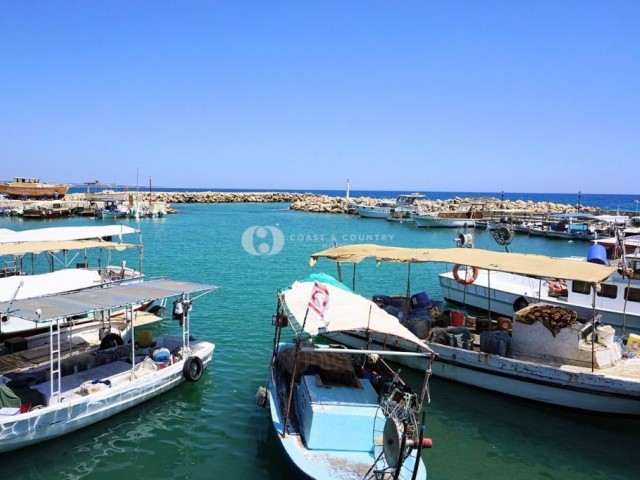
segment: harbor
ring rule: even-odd
[[[3,108],[0,181],[0,451],[3,478],[22,480],[202,479],[425,480],[636,480],[640,424],[640,195],[637,184],[640,57],[637,53],[639,2],[510,2],[157,2],[5,2],[2,8],[3,71],[0,87]]]
[[[216,357],[199,382],[181,387],[139,407],[65,437],[65,454],[60,455],[60,442],[45,442],[38,447],[41,462],[28,464],[29,451],[17,451],[5,458],[5,471],[20,477],[28,463],[27,476],[93,478],[101,472],[135,472],[140,478],[157,478],[162,470],[177,478],[187,471],[195,477],[204,476],[213,468],[225,468],[225,478],[283,478],[293,473],[278,447],[265,412],[255,405],[255,388],[265,382],[272,346],[271,317],[276,288],[285,288],[292,280],[322,271],[336,275],[335,265],[308,266],[310,254],[332,247],[336,238],[342,245],[375,236],[378,243],[408,247],[428,244],[446,248],[455,246],[455,231],[444,229],[416,229],[394,222],[364,220],[349,214],[325,215],[293,210],[286,203],[260,203],[180,204],[180,213],[155,222],[143,221],[139,223],[145,246],[145,272],[147,276],[179,275],[205,283],[214,282],[222,287],[213,298],[203,297],[195,313],[192,335],[216,342]],[[555,408],[490,392],[435,377],[430,381],[430,402],[426,404],[428,434],[435,446],[423,453],[431,478],[506,478],[536,475],[543,471],[549,478],[635,478],[635,468],[618,460],[621,455],[633,455],[638,420]],[[358,268],[356,291],[368,298],[380,293],[403,293],[406,280],[407,266],[364,262]],[[585,243],[549,242],[540,237],[516,236],[510,247],[515,252],[576,256],[585,254]],[[242,239],[255,226],[269,226],[282,232],[283,244],[270,243],[273,256],[251,249]],[[413,288],[436,298],[440,295],[437,277],[442,267],[425,264],[410,269]],[[499,249],[490,231],[476,231],[474,242],[477,248]],[[95,220],[79,216],[56,220],[54,225],[95,225]],[[416,390],[420,388],[421,374],[403,368],[403,375]],[[453,465],[440,451],[464,451],[464,460]],[[15,218],[0,218],[0,228],[16,228]],[[201,252],[211,261],[193,262],[193,251]],[[161,323],[154,328],[160,332],[171,331],[176,325]],[[26,222],[18,225],[22,231],[39,225]],[[237,302],[251,291],[251,303]],[[346,269],[344,282],[352,285],[351,273]],[[261,274],[246,275],[244,271],[269,272],[268,278]],[[600,439],[596,442],[585,442],[585,438]]]

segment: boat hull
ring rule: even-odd
[[[360,206],[356,207],[356,211],[359,216],[363,218],[370,218],[385,219],[389,216],[391,212],[391,208],[364,207]]]
[[[429,346],[438,354],[432,365],[432,375],[476,387],[546,404],[593,412],[636,417],[640,415],[640,376],[625,379],[620,377],[608,378],[599,373],[591,373],[584,369],[570,368],[559,368],[482,352],[478,352],[429,342]],[[354,348],[366,348],[366,341],[363,335],[339,333],[326,336],[330,339]],[[428,367],[427,360],[416,357],[400,357],[393,358],[401,364],[414,369],[423,370]],[[369,348],[373,349],[384,344],[384,338],[376,338],[375,333]],[[628,368],[634,368],[640,375],[640,358],[633,361]],[[399,343],[394,347],[399,350],[409,350],[410,348]]]
[[[73,401],[64,401],[55,405],[12,416],[0,416],[0,453],[11,451],[65,435],[110,417],[144,402],[178,386],[186,381],[183,373],[184,359],[149,375],[143,376],[132,381],[125,381],[121,384],[116,384],[97,392],[84,395],[75,395]],[[215,347],[212,343],[201,341],[194,341],[191,345],[194,354],[201,358],[204,369],[211,362]],[[130,371],[121,373],[125,378],[131,374]]]
[[[52,199],[61,198],[65,196],[68,190],[69,186],[65,185],[52,185],[30,186],[15,186],[7,184],[1,185],[0,183],[0,194],[3,194],[12,199],[21,199],[25,198],[36,199]]]
[[[373,430],[376,420],[384,425],[385,417],[379,408],[374,418],[371,419],[371,450],[352,450],[354,451],[321,448],[309,449],[299,431],[288,422],[285,435],[284,408],[279,400],[284,392],[283,387],[279,389],[274,380],[278,376],[272,363],[272,371],[267,385],[268,399],[273,431],[282,450],[285,454],[289,462],[303,478],[318,479],[334,478],[353,479],[374,478],[372,467],[375,463]],[[338,411],[339,407],[332,402],[328,402],[327,406],[321,408],[324,413],[335,412],[339,417],[344,416],[343,423],[349,416],[341,415]],[[424,461],[420,458],[415,478],[427,479],[427,471]],[[412,455],[407,457],[402,472],[412,469],[415,464],[415,449]],[[296,410],[298,417],[305,414],[298,411],[296,395],[292,395],[293,401],[292,410]],[[343,437],[353,433],[343,431],[344,423],[338,427],[342,432]],[[399,478],[411,478],[405,476]]]
[[[440,218],[435,216],[423,215],[415,215],[411,217],[417,227],[422,228],[460,228],[467,227],[471,228],[475,227],[475,220],[467,218]]]

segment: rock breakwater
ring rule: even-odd
[[[277,192],[212,192],[156,192],[140,194],[144,199],[171,204],[194,203],[290,203],[290,208],[294,210],[321,213],[352,213],[353,204],[362,204],[373,205],[380,201],[388,201],[392,202],[396,199],[385,199],[366,197],[349,198],[307,193]],[[540,214],[554,214],[580,211],[586,213],[600,213],[596,208],[549,202],[538,202],[519,200],[502,200],[491,197],[474,197],[464,198],[457,197],[450,199],[431,199],[420,200],[416,202],[424,212],[451,210],[457,210],[463,203],[484,203],[486,211],[503,211],[507,210],[522,211]],[[71,194],[66,196],[66,200],[84,200],[84,194]],[[127,197],[133,192],[124,192],[120,194]]]

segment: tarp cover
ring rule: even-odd
[[[323,257],[339,262],[348,262],[357,263],[367,258],[375,258],[377,262],[440,262],[464,265],[490,270],[540,277],[546,277],[582,281],[594,284],[604,281],[616,271],[616,266],[605,266],[573,259],[550,257],[542,255],[499,252],[473,248],[454,248],[444,249],[410,248],[383,246],[372,244],[355,244],[331,248],[311,255],[310,262],[312,266],[316,264],[318,258]]]
[[[371,331],[404,339],[416,345],[416,351],[432,352],[430,348],[416,336],[399,323],[397,318],[380,309],[375,303],[361,296],[356,294],[329,275],[323,274],[315,274],[304,280],[296,282],[288,289],[282,292],[285,305],[287,309],[300,326],[304,325],[304,331],[312,336],[325,333],[348,331]],[[321,318],[311,310],[307,312],[315,280],[328,290],[329,296],[328,304]]]

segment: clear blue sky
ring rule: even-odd
[[[51,181],[83,182],[95,179],[110,183],[149,184],[168,187],[342,189],[348,177],[354,190],[465,191],[635,193],[640,192],[640,1],[539,0],[469,1],[356,0],[327,1],[26,1],[0,0],[0,179],[30,175]]]

